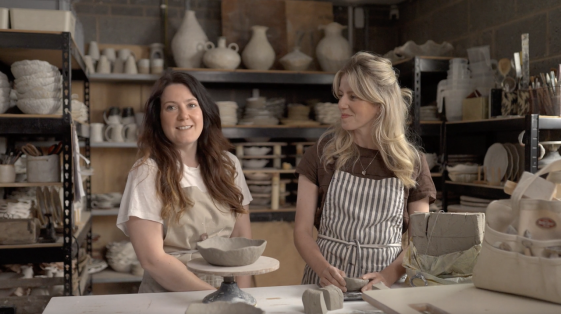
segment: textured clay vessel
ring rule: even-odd
[[[275,61],[275,53],[273,48],[266,37],[266,32],[268,27],[256,25],[252,27],[253,34],[249,42],[242,53],[242,59],[244,64],[248,69],[257,70],[269,70]]]
[[[344,277],[346,284],[347,291],[360,291],[361,288],[367,284],[368,284],[369,280],[366,280],[358,278],[354,278]]]
[[[178,67],[185,68],[200,68],[204,52],[203,46],[208,40],[207,36],[196,19],[194,11],[187,10],[183,21],[179,29],[172,40],[172,50],[175,61]]]
[[[352,51],[350,44],[342,35],[342,30],[347,27],[335,22],[333,22],[327,25],[320,25],[319,28],[325,30],[325,36],[321,39],[316,48],[316,55],[323,71],[330,72],[336,72],[341,69],[350,57],[351,57]]]
[[[292,52],[284,56],[279,60],[285,69],[291,71],[302,71],[306,70],[313,59],[300,51],[300,47],[294,47]]]
[[[237,266],[244,266],[252,264],[260,257],[265,249],[267,241],[263,240],[255,240],[244,238],[236,238],[214,237],[198,243],[197,248],[202,257],[210,264],[218,266],[226,266],[230,267]]]
[[[211,42],[206,42],[205,47],[206,53],[204,54],[203,61],[206,66],[210,68],[217,69],[236,69],[239,65],[241,61],[240,55],[238,54],[239,46],[235,43],[231,43],[226,47],[226,37],[219,37],[218,42],[218,47],[215,48],[214,44]]]
[[[266,313],[261,309],[246,303],[238,302],[234,303],[226,302],[218,301],[220,302],[205,303],[194,303],[189,306],[185,313],[186,314],[205,314],[209,313],[218,314],[261,314]]]

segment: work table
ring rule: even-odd
[[[53,297],[42,314],[81,314],[85,313],[92,314],[98,313],[108,314],[115,313],[124,314],[129,313],[184,314],[189,304],[201,302],[203,298],[213,291],[197,291],[195,292],[177,292],[142,294],[133,294],[90,296],[62,297]],[[282,286],[241,289],[254,296],[257,301],[257,306],[267,313],[304,313],[301,296],[306,289],[317,287],[316,285],[298,285],[294,286]],[[344,302],[344,308],[336,311],[329,311],[330,314],[343,313],[350,313],[354,311],[372,314],[381,312],[371,305],[364,301]]]

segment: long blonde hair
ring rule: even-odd
[[[414,144],[409,141],[406,135],[408,130],[407,123],[412,97],[412,91],[399,86],[396,75],[389,60],[366,52],[358,52],[351,58],[341,70],[336,73],[333,84],[333,92],[336,98],[339,98],[339,88],[342,77],[346,75],[351,89],[357,97],[373,104],[380,104],[380,113],[373,123],[372,132],[372,140],[379,145],[379,153],[386,165],[407,188],[412,188],[417,184],[413,177],[413,173],[420,163],[420,154]],[[321,159],[325,167],[329,164],[335,162],[335,169],[340,169],[352,161],[357,161],[360,156],[358,149],[354,143],[352,134],[342,128],[339,120],[320,137],[319,142],[326,140]]]

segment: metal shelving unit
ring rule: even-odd
[[[78,49],[69,32],[55,32],[0,30],[0,70],[13,79],[9,67],[14,62],[27,59],[37,59],[49,62],[61,69],[62,79],[63,115],[44,115],[6,114],[0,115],[0,135],[12,136],[17,135],[56,136],[60,137],[63,144],[62,157],[63,162],[62,169],[63,183],[42,185],[60,185],[64,190],[62,203],[64,214],[63,236],[56,243],[24,245],[0,246],[0,264],[15,263],[64,262],[64,295],[71,295],[74,290],[72,283],[72,260],[77,253],[76,248],[85,243],[87,251],[91,254],[91,217],[89,212],[85,212],[81,223],[75,232],[73,208],[74,199],[73,172],[74,168],[72,154],[72,124],[80,130],[79,123],[72,121],[70,113],[71,95],[71,80],[79,80],[84,81],[84,103],[89,109],[89,82],[84,61]],[[86,191],[88,208],[91,200],[91,183],[88,177],[84,187]],[[8,188],[13,188],[25,186],[37,186],[38,184],[15,183],[2,185]],[[89,138],[81,138],[85,143],[85,152],[86,158],[90,158]]]

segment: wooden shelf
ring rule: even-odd
[[[119,208],[114,208],[110,209],[92,209],[91,212],[92,216],[114,216],[118,215],[119,212]]]
[[[109,269],[106,269],[100,272],[92,274],[92,284],[107,283],[123,283],[128,282],[133,283],[137,283],[142,281],[142,277],[133,275],[129,273],[123,273],[114,271]]]
[[[138,148],[137,143],[135,142],[91,142],[90,145],[91,148]]]
[[[431,177],[442,177],[442,173],[438,172],[431,172]]]
[[[12,183],[0,183],[0,187],[32,187],[47,186],[51,186],[62,187],[63,183],[61,182],[49,182],[39,183],[19,182],[16,182]]]
[[[325,85],[330,86],[334,80],[335,73],[322,72],[316,71],[295,71],[273,70],[264,71],[241,69],[230,70],[204,69],[195,69],[173,68],[173,70],[189,73],[203,83],[214,83],[245,84],[251,83],[260,84],[276,84],[299,85]]]
[[[496,186],[483,184],[465,183],[450,181],[446,181],[446,184],[449,184],[463,186],[468,186],[472,187],[485,188],[492,189],[503,190],[504,188],[504,186]]]
[[[120,82],[124,83],[128,82],[133,83],[153,83],[162,75],[156,74],[107,74],[94,73],[89,76],[91,82]]]

